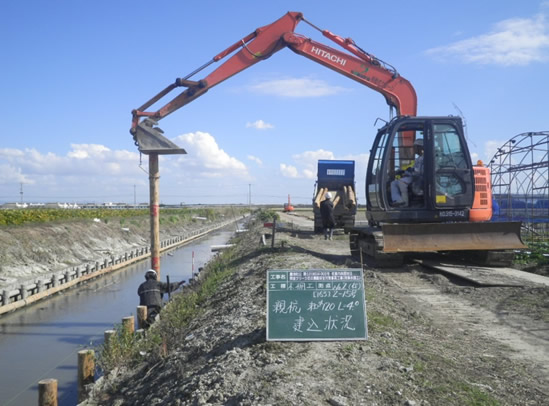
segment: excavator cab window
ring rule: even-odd
[[[422,152],[418,154],[418,149],[415,145],[416,140],[424,140],[424,122],[417,123],[405,123],[398,128],[394,135],[391,145],[391,152],[386,167],[388,172],[386,177],[387,181],[386,188],[390,197],[389,202],[392,207],[405,208],[412,207],[417,209],[425,206],[423,189],[424,177],[422,159],[423,161]]]
[[[387,139],[389,135],[388,131],[385,130],[381,135],[378,133],[378,141],[373,154],[370,172],[370,182],[367,178],[367,187],[368,199],[372,207],[377,208],[383,207],[380,199],[380,191],[379,186],[382,182],[383,166],[383,159],[386,151]]]
[[[433,125],[434,152],[435,194],[436,206],[458,206],[465,203],[470,197],[472,193],[472,187],[470,179],[471,168],[471,164],[462,140],[458,131],[453,125],[440,123]]]

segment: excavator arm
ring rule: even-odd
[[[142,118],[148,118],[158,121],[201,96],[211,88],[247,68],[271,56],[286,46],[295,52],[346,76],[383,94],[388,104],[395,109],[398,115],[408,115],[415,116],[417,112],[417,100],[415,91],[410,82],[400,76],[394,68],[359,48],[352,39],[344,39],[328,31],[320,29],[304,19],[301,12],[289,12],[281,18],[269,25],[257,29],[217,55],[208,62],[185,77],[178,79],[140,107],[132,111],[132,125],[130,131],[134,136]],[[293,32],[300,21],[304,21],[321,32],[325,36],[351,53],[346,53],[317,42]],[[145,111],[176,88],[185,87],[187,88],[157,111]],[[188,80],[203,69],[233,53],[224,63],[200,81]]]
[[[295,33],[286,33],[283,37],[286,46],[295,52],[348,77],[384,95],[388,105],[396,109],[398,115],[416,116],[417,112],[417,97],[413,87],[409,81],[401,77],[395,69],[391,68],[378,59],[368,54],[356,47],[350,38],[345,40],[326,31],[322,31],[328,38],[332,39],[340,45],[356,54],[358,58],[325,45]]]

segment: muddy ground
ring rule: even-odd
[[[199,315],[183,331],[173,331],[174,336],[164,358],[143,354],[139,366],[131,371],[119,371],[95,386],[89,405],[409,405],[546,405],[549,393],[549,287],[528,282],[519,287],[481,287],[426,269],[415,263],[396,269],[365,269],[364,276],[367,303],[368,337],[367,341],[286,342],[266,341],[266,270],[272,269],[348,268],[361,266],[350,259],[347,236],[340,232],[330,242],[312,233],[312,222],[299,216],[282,215],[288,231],[277,231],[275,247],[260,245],[261,235],[267,231],[258,224],[237,238],[237,260],[233,261],[234,272],[202,309]]]

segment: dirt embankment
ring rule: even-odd
[[[113,376],[96,387],[88,405],[330,405],[547,405],[549,376],[549,288],[535,285],[520,287],[481,288],[465,284],[410,264],[401,269],[365,270],[365,280],[369,337],[367,341],[289,342],[266,342],[266,270],[274,269],[348,268],[360,266],[350,260],[347,236],[339,234],[331,242],[313,234],[303,221],[295,218],[294,231],[277,232],[276,249],[259,245],[262,229],[259,224],[237,238],[238,259],[233,262],[234,272],[202,309],[199,315],[184,330],[171,332],[175,337],[164,358],[145,353],[137,368]],[[287,217],[284,222],[291,225],[292,217]]]
[[[45,274],[60,271],[70,267],[103,260],[123,253],[139,247],[146,247],[150,245],[150,224],[148,216],[128,219],[113,218],[106,220],[80,220],[53,224],[29,225],[0,228],[0,290],[10,286],[16,286]],[[181,235],[211,223],[201,220],[189,220],[176,223],[166,222],[160,226],[160,240],[175,235]]]

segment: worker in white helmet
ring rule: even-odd
[[[323,227],[325,240],[332,240],[333,233],[333,229],[335,225],[335,220],[333,212],[334,208],[332,199],[332,195],[329,191],[325,194],[325,198],[320,204],[320,212],[322,220]]]
[[[164,293],[176,291],[180,286],[184,284],[184,281],[170,283],[166,283],[158,281],[158,273],[153,269],[149,269],[145,274],[146,281],[140,285],[137,292],[140,298],[140,306],[147,306],[147,314],[146,327],[148,327],[157,319],[162,307]]]

